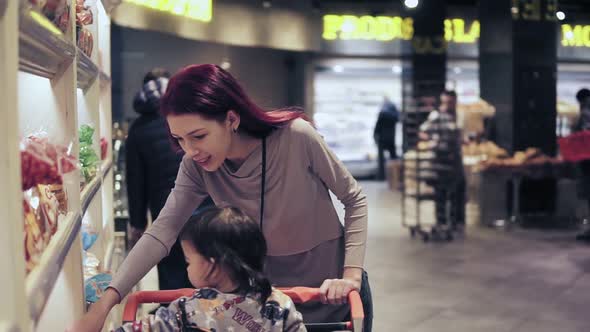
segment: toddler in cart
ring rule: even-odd
[[[189,219],[180,234],[181,245],[188,265],[187,269],[189,280],[196,288],[192,296],[181,298],[171,303],[167,308],[161,307],[154,314],[137,321],[124,324],[115,331],[120,332],[155,331],[207,331],[214,332],[229,331],[272,332],[276,331],[297,332],[306,331],[301,315],[296,309],[291,299],[277,289],[273,288],[262,272],[267,249],[264,237],[257,223],[236,208],[211,208]]]

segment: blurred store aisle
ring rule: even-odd
[[[373,182],[362,182],[369,199],[369,237],[366,264],[371,280],[375,305],[374,331],[437,332],[476,331],[480,332],[565,331],[590,331],[590,323],[586,317],[590,303],[590,248],[573,242],[574,232],[543,232],[527,230],[514,230],[509,232],[472,226],[468,226],[466,238],[450,243],[423,243],[419,240],[410,238],[408,232],[402,228],[399,215],[399,195],[388,190],[385,183]]]

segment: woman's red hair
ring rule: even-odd
[[[254,137],[261,138],[265,137],[273,130],[284,126],[294,119],[306,117],[302,109],[294,107],[266,111],[254,103],[247,95],[244,90],[232,75],[217,65],[205,64],[201,65],[192,65],[182,69],[170,79],[166,92],[159,103],[162,116],[186,114],[198,114],[206,118],[221,121],[225,120],[228,111],[232,110],[240,116],[240,130]],[[174,139],[173,142],[178,145]]]

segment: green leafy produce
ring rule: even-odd
[[[88,125],[82,125],[79,130],[80,153],[79,156],[81,167],[82,174],[86,182],[90,181],[96,174],[97,166],[100,161],[100,159],[97,154],[92,145],[93,141],[94,128]]]

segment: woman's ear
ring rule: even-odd
[[[240,117],[238,113],[232,110],[229,110],[227,114],[226,120],[228,124],[230,129],[235,132],[238,130],[240,123]]]

